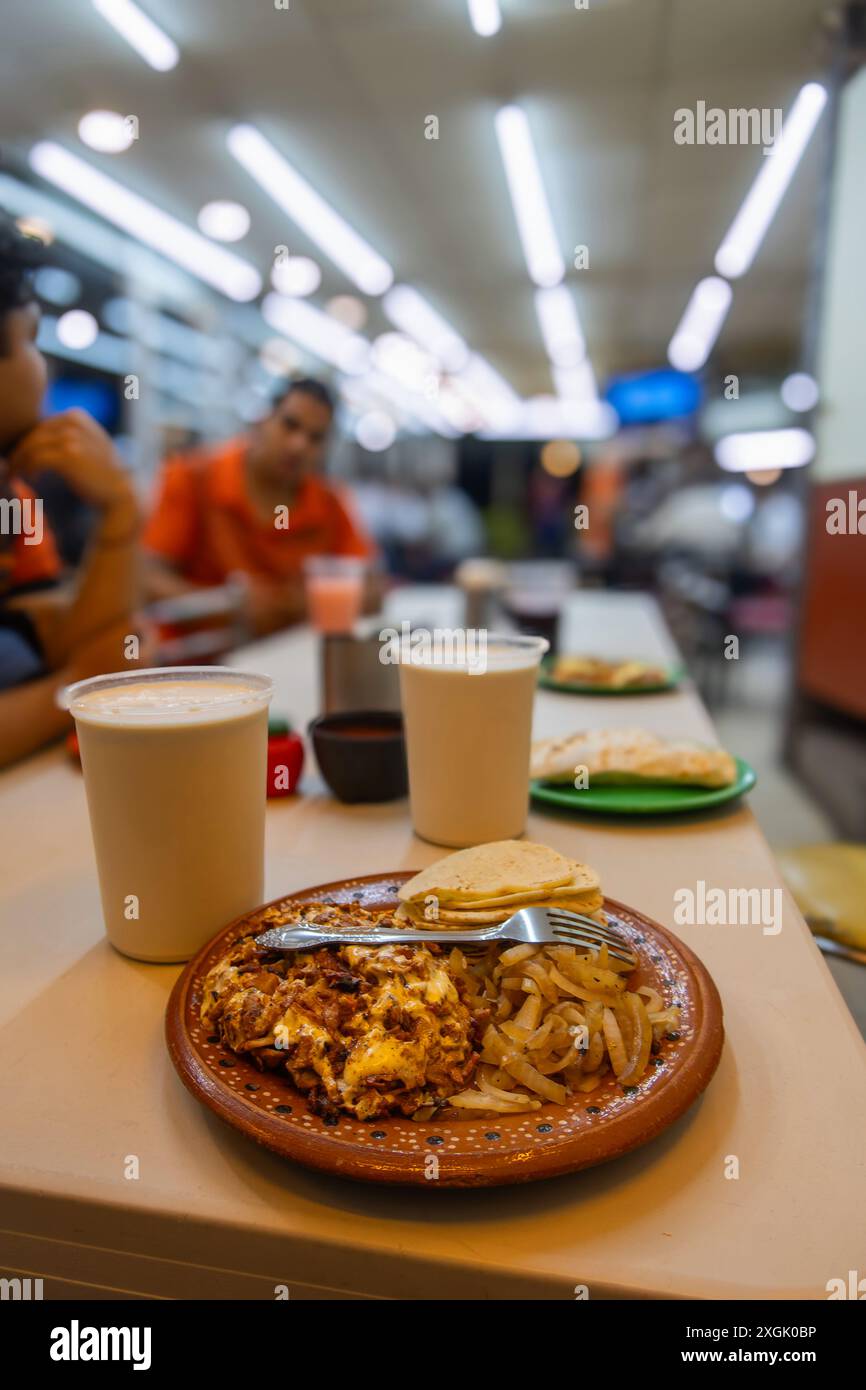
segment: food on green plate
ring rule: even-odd
[[[549,672],[551,678],[557,683],[583,685],[612,690],[639,689],[644,687],[668,684],[671,675],[665,668],[639,660],[611,660],[579,655],[561,655],[552,662]]]
[[[584,769],[590,785],[609,784],[665,784],[719,788],[734,784],[737,776],[736,760],[725,750],[686,740],[666,740],[645,730],[632,728],[617,728],[585,731],[535,742],[532,747],[530,777],[547,781],[574,784],[576,769]]]

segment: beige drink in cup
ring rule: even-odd
[[[527,817],[532,711],[539,663],[549,644],[541,638],[488,635],[483,662],[476,653],[471,661],[438,658],[435,641],[428,654],[422,647],[404,652],[400,664],[401,700],[405,724],[412,821],[416,834],[425,839],[448,847],[462,847],[521,836]]]
[[[169,962],[189,959],[220,927],[263,901],[264,827],[266,796],[267,714],[273,684],[265,677],[240,673],[228,668],[203,667],[144,670],[94,678],[68,687],[61,700],[75,717],[108,939],[119,951],[140,960]]]

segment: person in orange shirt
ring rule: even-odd
[[[247,621],[257,634],[269,633],[299,620],[304,616],[303,560],[314,555],[355,556],[374,560],[377,549],[353,515],[348,501],[336,488],[317,476],[333,420],[334,404],[328,388],[312,378],[290,382],[275,399],[270,413],[248,435],[213,449],[167,460],[162,470],[155,507],[142,535],[146,556],[145,586],[151,600],[171,598],[196,587],[220,585],[230,579],[243,581]]]
[[[43,420],[39,418],[46,382],[46,363],[35,343],[39,315],[30,281],[31,270],[43,260],[43,243],[21,234],[12,219],[0,210],[0,768],[63,733],[70,725],[69,716],[55,706],[58,691],[70,681],[123,668],[135,597],[138,510],[134,493],[108,436],[89,415],[74,409]],[[80,574],[66,584],[57,548],[31,483],[44,469],[59,474],[95,511],[95,523]]]

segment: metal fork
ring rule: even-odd
[[[423,929],[363,931],[350,930],[336,931],[311,925],[303,927],[291,926],[271,928],[255,938],[257,947],[267,950],[289,952],[312,949],[325,945],[353,945],[424,944],[432,942],[475,945],[498,941],[521,942],[535,944],[568,944],[597,952],[604,943],[613,958],[634,968],[638,961],[621,937],[613,930],[586,916],[555,908],[529,907],[519,910],[501,924],[473,931]]]

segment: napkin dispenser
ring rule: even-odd
[[[380,660],[383,648],[379,635],[387,621],[380,617],[360,622],[349,634],[325,634],[321,640],[321,709],[327,714],[360,711],[400,711],[399,671],[396,663]]]

